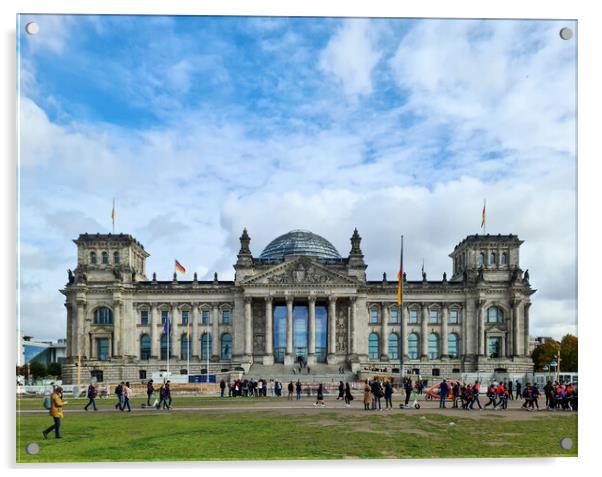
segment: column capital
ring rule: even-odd
[[[294,297],[292,296],[287,295],[286,297],[285,295],[285,300],[287,305],[292,305],[294,301]]]
[[[336,303],[337,299],[337,296],[336,296],[332,294],[330,295],[328,295],[328,299],[329,303]]]
[[[315,304],[317,299],[318,298],[314,295],[309,295],[307,298],[309,302],[310,303]]]
[[[266,295],[264,298],[264,299],[266,303],[270,303],[273,302],[273,296],[271,295]]]
[[[251,304],[252,300],[252,297],[248,296],[245,296],[244,299],[245,306],[247,304]]]

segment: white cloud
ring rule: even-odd
[[[382,56],[376,49],[376,42],[374,25],[367,20],[361,19],[344,20],[342,27],[332,38],[322,53],[320,59],[319,66],[326,73],[334,76],[336,80],[340,81],[346,94],[350,96],[363,95],[369,95],[373,91],[372,78],[372,70]]]

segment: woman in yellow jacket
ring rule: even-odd
[[[51,406],[49,414],[53,417],[54,424],[45,430],[43,432],[44,439],[47,439],[48,434],[54,429],[56,438],[61,438],[60,431],[61,420],[63,417],[63,406],[67,403],[62,400],[63,392],[63,388],[59,386],[55,390],[51,396]]]

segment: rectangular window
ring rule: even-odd
[[[432,324],[436,324],[439,322],[438,315],[438,311],[435,310],[430,312],[430,318],[429,323]]]
[[[148,325],[149,323],[149,314],[148,310],[141,310],[140,315],[140,321],[141,325]]]
[[[487,339],[487,344],[488,356],[491,358],[499,358],[501,353],[501,338],[499,337],[491,337]]]
[[[225,324],[230,324],[230,310],[223,310],[222,315],[222,323]]]
[[[459,315],[458,310],[454,309],[452,309],[451,311],[450,309],[449,319],[449,323],[452,324],[458,324],[459,322]]]
[[[433,368],[432,371],[432,376],[440,376],[440,369],[436,368]]]
[[[374,308],[370,309],[370,317],[369,321],[371,324],[378,323],[378,309]]]
[[[182,325],[186,326],[188,324],[189,316],[189,311],[185,310],[181,312],[182,321]]]
[[[204,325],[208,325],[210,322],[210,311],[208,310],[203,310],[202,313],[202,324]]]
[[[399,322],[398,307],[392,307],[390,310],[389,323],[394,324],[400,323]]]
[[[146,379],[147,375],[146,370],[139,370],[139,379],[143,380]]]
[[[96,340],[97,348],[97,359],[103,361],[108,360],[109,358],[109,339],[107,338],[99,338]]]
[[[164,325],[169,318],[169,311],[165,310],[161,312],[161,324]]]
[[[96,382],[103,382],[103,371],[99,370],[92,370],[91,372],[91,376],[93,383],[95,379]]]
[[[416,310],[410,310],[409,317],[409,323],[412,324],[417,324],[418,322],[418,311]]]

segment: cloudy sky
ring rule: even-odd
[[[518,234],[525,242],[521,250],[521,267],[529,270],[533,287],[532,334],[558,337],[576,330],[576,81],[576,39],[561,41],[558,31],[572,22],[534,21],[313,19],[209,17],[51,16],[21,17],[18,32],[19,63],[20,237],[20,325],[23,332],[45,339],[65,336],[65,313],[59,289],[66,283],[66,270],[76,266],[76,247],[71,241],[81,233],[110,232],[112,199],[117,203],[116,232],[130,233],[149,250],[148,271],[169,280],[174,258],[206,280],[217,271],[221,279],[231,279],[242,227],[249,229],[253,254],[258,255],[271,239],[294,228],[308,229],[329,239],[342,255],[348,255],[353,228],[359,228],[370,280],[396,276],[400,234],[405,234],[405,265],[409,279],[418,279],[423,259],[430,280],[451,272],[450,251],[467,235],[479,232],[483,199],[487,198],[487,233]],[[41,27],[36,36],[24,34],[23,25],[34,19]]]

